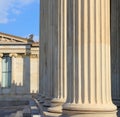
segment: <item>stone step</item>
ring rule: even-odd
[[[31,117],[31,111],[29,106],[26,106],[23,110],[23,117]]]

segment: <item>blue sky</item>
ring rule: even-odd
[[[34,39],[35,41],[39,40],[39,16],[40,16],[39,12],[40,0],[0,0],[0,32],[2,32],[18,36],[25,37],[25,38],[30,36],[29,35],[29,34],[33,34],[34,35]]]

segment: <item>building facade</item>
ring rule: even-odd
[[[39,43],[35,43],[32,39],[32,35],[28,38],[24,38],[7,34],[3,33],[0,33],[0,98],[1,100],[6,99],[12,99],[22,97],[20,96],[27,98],[25,97],[30,97],[30,94],[33,93],[38,93],[39,91]]]

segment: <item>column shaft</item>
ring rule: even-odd
[[[40,3],[41,7],[40,5],[41,8],[40,13],[41,17],[40,21],[41,21],[40,25],[41,23],[41,28],[40,32],[41,30],[40,41],[40,93],[41,97],[40,98],[40,102],[44,102],[45,94],[46,85],[45,81],[46,79],[46,83],[47,82],[46,78],[45,77],[46,72],[45,74],[46,68],[46,58],[45,60],[46,52],[46,47],[45,43],[47,38],[46,37],[47,33],[46,29],[47,29],[46,23],[47,25],[47,17],[46,12],[49,12],[45,9],[48,8],[45,6],[49,3],[45,0],[41,0],[41,5]]]
[[[16,60],[17,54],[13,53],[8,55],[12,58],[12,71],[11,69],[12,73],[12,83],[11,81],[12,85],[11,90],[11,94],[16,94],[16,73],[15,75],[16,69]]]
[[[68,90],[67,96],[67,100],[63,107],[65,111],[66,110],[77,111],[77,113],[88,113],[89,111],[94,112],[109,112],[114,111],[115,113],[116,107],[112,104],[111,97],[110,70],[110,14],[110,1],[108,0],[69,0],[67,4],[68,4],[67,11],[68,9],[67,37],[67,82],[67,92]]]
[[[44,106],[50,106],[51,103],[50,102],[52,95],[52,71],[51,73],[52,69],[52,64],[51,66],[52,58],[52,54],[51,56],[52,50],[51,42],[52,40],[51,25],[52,21],[51,23],[52,20],[51,19],[52,7],[50,7],[51,5],[51,1],[49,0],[45,1],[47,2],[43,1],[42,1],[44,6],[42,6],[44,9],[43,13],[44,19],[46,21],[43,21],[44,25],[44,32],[40,32],[44,34],[42,38],[43,42],[43,47],[42,45],[43,51],[43,59],[45,59],[41,62],[45,62],[43,64],[44,71],[43,72],[43,77],[44,87],[43,85],[45,92],[44,91],[45,96],[45,99]]]
[[[53,29],[53,47],[53,54],[54,54],[53,58],[54,62],[53,71],[54,76],[53,77],[53,88],[54,86],[53,93],[53,98],[51,102],[52,102],[52,107],[48,109],[48,111],[53,112],[62,112],[62,104],[65,102],[66,98],[66,35],[66,24],[67,26],[66,19],[67,13],[66,0],[61,0],[59,1],[54,1],[54,4],[53,2],[52,7],[54,11],[52,11],[53,13],[53,25],[52,23]]]
[[[0,94],[2,94],[2,87],[1,89],[2,83],[2,59],[3,55],[4,54],[0,53],[0,75],[1,73],[0,78]]]

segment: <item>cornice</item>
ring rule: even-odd
[[[0,41],[0,44],[4,44],[4,43],[7,44],[5,43],[9,44],[13,44],[11,43],[15,44],[15,40],[16,41],[18,41],[16,43],[21,43],[32,44],[34,41],[30,38],[25,38],[13,35],[0,32],[0,40],[4,40],[2,41]],[[9,42],[6,41],[9,40]],[[3,42],[3,41],[4,41],[5,42]]]

